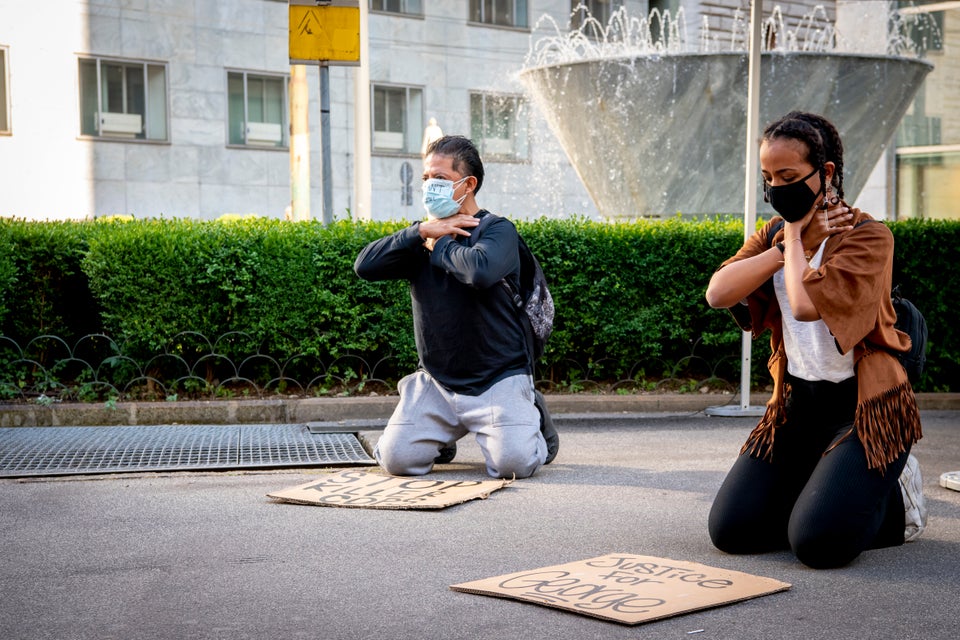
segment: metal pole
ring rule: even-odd
[[[306,73],[306,66],[297,64],[291,67],[290,95],[291,129],[290,152],[291,194],[290,219],[294,221],[310,220],[310,154],[308,108],[309,103]]]
[[[756,224],[756,201],[758,165],[759,109],[761,54],[762,24],[762,0],[752,0],[751,5],[748,74],[747,119],[744,206],[744,241],[753,234]],[[743,332],[741,344],[741,367],[740,406],[736,408],[725,406],[707,408],[706,413],[710,415],[742,416],[763,414],[764,407],[750,407],[751,339],[751,332]]]
[[[329,66],[321,61],[320,68],[321,145],[322,197],[322,221],[326,226],[333,221],[332,204],[332,172],[330,126],[330,101],[329,78]]]
[[[360,65],[356,68],[354,92],[354,198],[351,217],[355,220],[372,220],[371,202],[372,198],[371,179],[371,102],[368,19],[368,2],[365,0],[359,3],[360,15]]]

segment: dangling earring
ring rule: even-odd
[[[835,192],[832,183],[828,183],[825,188],[823,201],[820,206],[823,210],[827,210],[831,206],[839,204],[840,200],[839,196]],[[833,194],[831,198],[831,193]]]
[[[831,182],[827,187],[827,191],[825,197],[829,202],[830,206],[834,206],[840,203],[840,198],[834,189],[834,188]],[[833,194],[831,198],[831,193]]]

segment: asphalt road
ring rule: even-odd
[[[298,505],[270,500],[267,493],[311,481],[330,470],[302,469],[268,471],[110,475],[0,481],[0,639],[313,638],[326,640],[559,639],[728,638],[732,639],[919,638],[956,639],[960,633],[960,493],[939,487],[939,474],[960,469],[960,411],[924,411],[925,437],[914,450],[922,466],[930,519],[922,538],[902,547],[866,552],[848,567],[823,572],[805,568],[787,552],[741,557],[722,554],[709,543],[705,525],[710,503],[755,418],[657,414],[567,418],[560,421],[562,444],[557,460],[537,474],[478,500],[437,511],[370,510]],[[791,590],[636,626],[629,626],[518,601],[451,591],[452,584],[583,559],[615,552],[649,555],[725,568],[789,582]],[[476,443],[463,440],[456,461],[433,472],[439,479],[486,479]]]

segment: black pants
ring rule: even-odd
[[[905,523],[903,501],[898,481],[910,451],[904,452],[881,473],[878,469],[868,469],[863,445],[853,433],[825,454],[832,444],[841,439],[851,428],[857,404],[857,387],[855,377],[840,383],[810,382],[788,377],[791,388],[786,405],[786,424],[776,430],[772,458],[768,461],[742,454],[727,475],[712,506],[709,518],[709,532],[714,545],[722,551],[737,554],[757,553],[790,548],[801,562],[816,569],[844,566],[865,550],[903,544]]]

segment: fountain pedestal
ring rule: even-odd
[[[588,60],[528,68],[519,75],[603,216],[611,218],[738,213],[743,209],[748,57],[745,53],[636,55]],[[932,65],[917,59],[892,56],[835,53],[769,52],[761,55],[760,122],[767,123],[795,109],[823,114],[837,126],[845,147],[844,185],[847,201],[855,201]],[[761,214],[773,213],[757,194]]]

